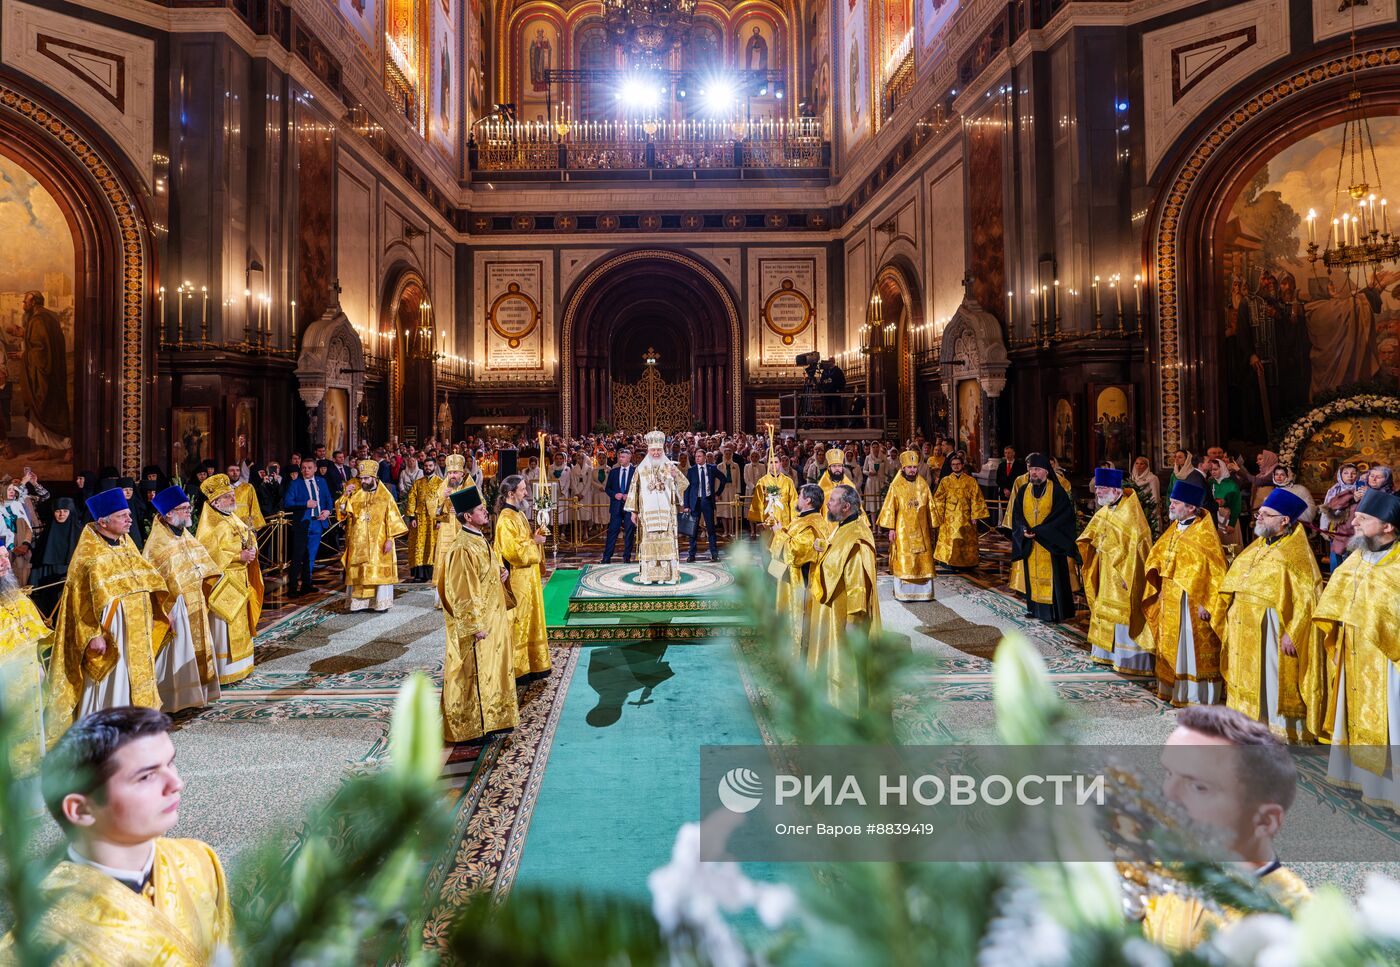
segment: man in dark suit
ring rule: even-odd
[[[317,473],[317,466],[311,459],[302,462],[299,476],[288,488],[282,506],[291,513],[293,523],[292,546],[292,558],[288,580],[288,596],[295,597],[311,593],[314,589],[312,573],[322,536],[332,509],[332,498],[325,477]]]
[[[328,474],[332,495],[338,498],[344,490],[346,483],[354,474],[353,469],[347,464],[345,451],[337,450],[333,452],[331,465]]]
[[[619,530],[624,534],[623,562],[630,564],[634,546],[636,527],[629,515],[624,513],[624,505],[629,488],[636,471],[630,464],[630,450],[624,448],[617,451],[617,465],[609,472],[605,484],[605,491],[609,504],[609,523],[602,563],[610,563],[614,552]]]
[[[1001,499],[1006,500],[1010,498],[1013,484],[1026,470],[1025,463],[1017,459],[1014,447],[1006,446],[1003,453],[1003,460],[998,462],[996,473],[996,485]]]
[[[693,516],[703,518],[706,528],[711,561],[719,561],[715,527],[715,511],[716,501],[729,481],[714,463],[714,455],[697,449],[695,463],[687,471],[687,486],[685,497],[687,511]],[[696,532],[691,534],[687,562],[695,561],[699,524],[697,519]]]

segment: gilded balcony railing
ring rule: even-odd
[[[537,171],[560,170],[587,171],[749,169],[778,168],[816,170],[827,167],[828,151],[819,118],[791,118],[742,121],[601,121],[552,126],[539,122],[492,121],[478,126],[472,145],[472,164],[476,171]]]

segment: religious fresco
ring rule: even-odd
[[[76,242],[55,198],[19,164],[0,154],[0,475],[20,476],[27,466],[43,479],[71,479],[73,437]]]
[[[817,117],[821,119],[825,130],[830,131],[832,78],[831,74],[832,48],[830,32],[829,6],[826,0],[815,0],[809,10],[810,35],[812,42],[808,49],[808,68],[812,83],[813,109]]]
[[[750,15],[737,22],[731,43],[732,61],[740,70],[756,72],[781,70],[785,66],[783,62],[783,40],[770,19],[764,16]],[[774,84],[768,88],[768,94],[751,93],[747,105],[749,117],[785,116],[787,112],[784,101],[776,97],[778,86]]]
[[[298,217],[296,299],[299,331],[310,325],[330,306],[335,275],[333,244],[333,194],[324,188],[334,183],[335,169],[335,147],[333,135],[325,134],[330,125],[311,109],[298,107],[295,132]]]
[[[519,30],[519,67],[520,89],[518,101],[518,116],[521,121],[540,122],[553,121],[548,115],[549,105],[549,86],[546,80],[546,71],[563,68],[559,26],[554,19],[544,16],[535,16],[524,21]]]
[[[468,0],[465,21],[464,68],[461,75],[466,95],[466,116],[462,122],[468,131],[475,121],[484,115],[484,91],[482,66],[484,53],[483,43],[487,35],[486,28],[485,0]]]
[[[987,109],[976,122],[967,125],[967,153],[968,229],[970,233],[971,273],[971,295],[983,308],[1000,317],[1005,314],[1005,259],[1003,185],[1003,162],[1005,151],[1006,103],[1000,98],[990,101]]]
[[[341,16],[352,29],[352,35],[361,51],[373,63],[376,59],[375,54],[379,49],[381,32],[379,26],[380,6],[381,0],[337,0],[336,7]]]
[[[1221,376],[1232,391],[1224,396],[1227,440],[1240,443],[1265,444],[1321,394],[1383,374],[1400,379],[1400,270],[1388,267],[1366,275],[1330,272],[1307,261],[1307,211],[1317,210],[1317,243],[1325,246],[1332,219],[1341,129],[1339,125],[1296,140],[1268,159],[1244,181],[1215,230],[1215,303],[1220,314]],[[1400,161],[1400,117],[1371,117],[1379,168],[1392,171]],[[1349,199],[1339,203],[1338,212],[1349,209]]]
[[[980,468],[982,461],[982,391],[980,383],[977,379],[962,379],[957,382],[957,435],[959,448],[965,452],[967,465],[973,469]]]
[[[870,86],[868,51],[868,15],[867,0],[848,0],[844,15],[843,28],[842,65],[847,71],[842,89],[845,143],[848,150],[863,141],[871,132]]]
[[[434,3],[433,7],[430,54],[432,79],[428,99],[430,107],[428,121],[429,141],[449,157],[456,157],[457,120],[460,78],[456,24],[460,0],[448,0],[447,4]]]
[[[916,43],[920,52],[926,52],[930,50],[941,32],[951,21],[959,6],[959,0],[916,0]]]
[[[893,60],[914,27],[911,0],[880,0],[877,15],[880,31],[880,62],[883,73],[887,75],[894,65]]]
[[[1306,440],[1300,449],[1296,480],[1320,497],[1336,482],[1336,473],[1341,464],[1348,462],[1357,464],[1363,474],[1376,464],[1394,467],[1400,466],[1400,415],[1393,417],[1357,414],[1332,420],[1321,427]]]

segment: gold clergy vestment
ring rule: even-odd
[[[166,586],[156,594],[158,613],[154,621],[154,652],[157,656],[166,647],[173,632],[161,615],[170,615],[181,596],[185,603],[193,645],[202,682],[207,686],[217,674],[212,650],[204,581],[219,576],[223,570],[213,559],[205,545],[186,528],[178,535],[159,517],[153,521],[152,531],[146,542],[142,556],[160,572]]]
[[[1206,908],[1200,900],[1192,896],[1175,894],[1162,894],[1149,897],[1142,926],[1144,938],[1171,952],[1182,952],[1193,949],[1205,940],[1214,931],[1241,918],[1244,914],[1233,908],[1225,908],[1222,915]],[[1286,908],[1293,909],[1311,896],[1309,889],[1302,879],[1286,867],[1279,866],[1260,877],[1260,884]]]
[[[1225,623],[1217,598],[1226,573],[1226,563],[1215,522],[1208,516],[1197,516],[1184,531],[1174,522],[1169,522],[1165,532],[1155,543],[1146,563],[1145,588],[1142,605],[1146,624],[1152,633],[1156,656],[1156,676],[1161,686],[1168,690],[1175,685],[1179,641],[1181,636],[1180,615],[1180,597],[1185,592],[1195,648],[1197,671],[1193,681],[1214,681],[1219,679],[1220,635]],[[1210,620],[1202,620],[1197,611],[1204,607],[1210,614]]]
[[[766,474],[759,478],[754,487],[747,512],[747,519],[754,523],[763,523],[767,514],[768,498],[768,488],[777,487],[776,504],[774,508],[774,518],[785,527],[797,514],[796,506],[797,492],[791,478],[785,474],[780,473],[776,475]]]
[[[43,669],[40,654],[41,645],[49,636],[50,632],[38,609],[23,591],[17,591],[10,599],[0,598],[0,692],[7,707],[15,710],[20,719],[20,731],[9,751],[11,767],[20,774],[29,774],[37,764],[44,749],[43,734]]]
[[[787,566],[778,582],[776,601],[778,613],[790,617],[794,657],[805,655],[812,634],[815,602],[810,592],[812,576],[823,552],[816,545],[829,539],[833,526],[821,511],[815,510],[796,516],[773,540],[771,548],[774,559]]]
[[[534,531],[525,515],[514,507],[507,505],[498,516],[494,533],[494,548],[510,571],[509,582],[516,605],[512,614],[512,635],[515,673],[517,677],[550,670],[550,664],[542,589],[543,547],[533,541]]]
[[[447,490],[445,480],[435,474],[414,481],[407,496],[406,507],[408,516],[416,520],[409,540],[410,566],[417,567],[436,564],[437,559],[438,525],[437,517]]]
[[[890,568],[893,576],[902,580],[920,581],[932,578],[935,570],[932,516],[933,495],[924,479],[916,475],[911,482],[901,470],[891,482],[875,525],[881,530],[894,530],[895,536],[890,547]]]
[[[1321,693],[1312,700],[1301,690],[1305,678],[1317,685],[1326,681],[1321,649],[1313,646],[1312,616],[1323,582],[1303,525],[1294,525],[1290,532],[1272,543],[1260,538],[1253,541],[1232,562],[1221,585],[1216,610],[1224,612],[1220,669],[1226,684],[1226,704],[1254,720],[1268,722],[1268,709],[1262,707],[1265,677],[1264,656],[1269,610],[1276,612],[1278,623],[1278,713],[1282,717],[1306,722],[1306,734],[1280,737],[1296,741],[1315,737],[1324,712]],[[1284,634],[1293,641],[1298,656],[1288,656],[1281,647]]]
[[[1355,764],[1381,776],[1387,747],[1400,744],[1400,736],[1389,735],[1388,666],[1400,663],[1400,541],[1396,541],[1377,563],[1366,562],[1361,551],[1353,551],[1331,575],[1314,608],[1313,619],[1330,662],[1325,716],[1322,735],[1331,739],[1337,726],[1337,673],[1344,670],[1346,744],[1355,747],[1350,753]]]
[[[346,530],[342,560],[344,566],[346,583],[355,598],[373,598],[377,586],[397,584],[398,576],[397,551],[392,544],[387,554],[383,549],[385,543],[406,533],[408,529],[393,499],[381,481],[371,493],[359,488],[344,494],[336,503],[336,515],[344,524]]]
[[[443,552],[442,564],[434,576],[443,607],[446,630],[446,648],[441,696],[444,736],[448,742],[466,742],[492,731],[516,727],[519,718],[516,694],[512,634],[500,572],[503,566],[499,555],[479,532],[460,527]],[[488,633],[479,641],[475,636],[480,630]]]
[[[166,590],[163,578],[141,555],[129,537],[124,534],[114,545],[108,542],[91,523],[85,526],[72,556],[56,619],[53,651],[48,672],[48,692],[45,723],[51,745],[70,727],[84,689],[84,677],[99,681],[111,673],[124,653],[128,668],[132,705],[160,709],[154,666],[152,595]],[[125,640],[120,650],[110,633],[116,605],[121,607]],[[100,634],[108,636],[105,654],[96,657],[86,650],[89,641]]]
[[[808,653],[808,668],[826,679],[828,700],[833,707],[851,716],[861,715],[868,703],[866,669],[858,664],[846,640],[847,630],[851,625],[861,626],[872,637],[881,632],[880,608],[876,586],[877,574],[874,536],[865,520],[858,518],[835,527],[817,567],[812,570],[810,591],[815,601],[813,629]]]
[[[998,526],[1003,531],[1010,531],[1013,513],[1013,502],[1023,486],[1029,482],[1028,472],[1017,477],[1011,488],[1011,497],[1006,502],[1000,522]],[[1023,568],[1013,566],[1010,570],[1009,588],[1014,592],[1021,593],[1026,592],[1024,572]],[[1067,494],[1073,494],[1067,479],[1063,474],[1056,472],[1055,477]],[[1069,561],[1071,588],[1077,588],[1077,570],[1073,561]],[[1050,505],[1046,504],[1046,514]]]
[[[441,566],[447,549],[461,530],[461,526],[456,520],[450,498],[453,489],[444,479],[444,485],[440,488],[431,504],[433,522],[436,532],[434,540],[434,555],[432,561],[435,570]],[[471,478],[467,477],[459,489],[475,485]],[[437,604],[440,608],[440,597]]]
[[[229,945],[232,924],[226,880],[220,861],[212,848],[197,839],[155,839],[155,857],[150,883],[143,894],[91,867],[65,860],[57,864],[41,885],[54,904],[45,914],[39,928],[44,939],[64,945],[57,963],[61,967],[207,967],[220,947]],[[13,948],[10,935],[0,945],[0,961],[7,961]]]
[[[237,484],[234,489],[235,503],[234,514],[240,518],[248,527],[255,531],[265,526],[265,520],[261,512],[255,489],[250,482],[245,481]]]
[[[979,561],[976,521],[989,517],[989,512],[977,480],[967,473],[955,474],[951,472],[940,480],[933,496],[932,510],[933,526],[939,529],[938,539],[934,554],[935,560],[954,567],[975,567]]]
[[[223,575],[219,583],[228,585],[242,597],[245,606],[230,615],[219,615],[228,625],[229,663],[243,662],[253,654],[253,641],[263,605],[264,589],[259,563],[256,558],[245,564],[238,557],[245,548],[256,548],[256,534],[235,515],[221,513],[210,505],[201,516],[197,528],[198,537]],[[252,670],[252,664],[238,674],[221,676],[221,686],[244,679]]]
[[[1091,614],[1088,641],[1109,654],[1114,650],[1116,625],[1127,625],[1130,637],[1136,640],[1142,634],[1145,622],[1141,604],[1145,583],[1146,561],[1153,544],[1151,531],[1136,493],[1125,488],[1116,504],[1099,508],[1076,541],[1081,557],[1083,587]],[[1095,661],[1112,664],[1096,657]]]
[[[869,520],[863,508],[863,496],[860,488],[855,485],[850,474],[846,474],[838,481],[831,477],[829,471],[824,471],[818,481],[824,495],[822,513],[826,514],[826,501],[830,496],[836,486],[845,484],[852,487],[857,492],[857,503],[860,508],[859,515],[861,521],[869,527]]]

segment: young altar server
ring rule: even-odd
[[[166,587],[156,595],[159,613],[169,616],[167,621],[155,621],[155,669],[162,710],[169,712],[204,706],[220,698],[220,685],[205,595],[205,579],[218,578],[223,571],[191,531],[192,503],[181,487],[171,486],[153,496],[152,505],[157,515],[142,556],[160,572]]]
[[[1228,706],[1269,727],[1276,735],[1294,742],[1312,741],[1317,735],[1324,710],[1321,701],[1309,702],[1309,690],[1324,691],[1326,671],[1321,650],[1312,646],[1313,611],[1322,587],[1321,573],[1300,520],[1310,505],[1290,491],[1279,487],[1270,493],[1256,513],[1255,538],[1229,566],[1220,590],[1218,608],[1224,612],[1221,665]]]
[[[1179,706],[1218,704],[1224,700],[1223,681],[1220,674],[1220,633],[1224,623],[1217,598],[1227,569],[1215,519],[1203,509],[1207,497],[1203,487],[1184,480],[1176,482],[1170,494],[1168,526],[1147,558],[1143,612],[1154,643],[1159,696]]]
[[[543,545],[547,539],[542,531],[531,525],[523,510],[527,490],[531,485],[518,475],[511,475],[502,482],[494,535],[494,548],[509,571],[509,583],[515,604],[512,613],[512,630],[514,671],[517,678],[549,671],[551,667],[542,591]]]
[[[1091,615],[1088,638],[1093,660],[1128,675],[1147,676],[1154,675],[1154,659],[1150,645],[1144,648],[1145,623],[1141,605],[1145,582],[1145,565],[1153,543],[1150,528],[1135,491],[1123,489],[1124,472],[1114,468],[1099,468],[1095,470],[1094,487],[1097,511],[1077,540],[1082,562],[1082,581]]]
[[[435,578],[446,622],[446,649],[441,696],[444,736],[448,742],[458,743],[481,739],[492,732],[514,728],[518,723],[512,630],[504,589],[508,576],[501,559],[482,533],[490,519],[479,487],[470,486],[451,494],[450,501],[461,527],[448,544]]]
[[[47,874],[42,887],[53,903],[37,926],[41,939],[60,947],[60,963],[90,965],[125,964],[202,965],[228,961],[232,922],[226,878],[216,852],[199,840],[165,838],[177,821],[183,782],[175,767],[169,717],[158,710],[129,706],[102,710],[77,720],[44,761],[42,785],[45,803],[67,840],[66,856]],[[0,960],[14,950],[9,935],[0,946]]]

